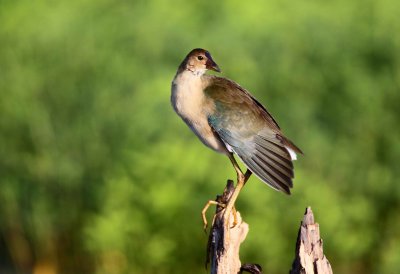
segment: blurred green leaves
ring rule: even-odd
[[[270,110],[285,132],[306,153],[296,164],[295,187],[291,198],[273,191],[253,177],[239,198],[238,208],[252,229],[242,249],[243,261],[260,263],[267,272],[284,273],[290,268],[298,225],[306,206],[312,206],[321,229],[327,255],[336,273],[391,273],[400,267],[398,244],[400,240],[398,215],[400,194],[398,161],[400,153],[399,101],[400,69],[399,3],[393,0],[372,1],[291,2],[287,1],[257,2],[225,1],[210,3],[202,1],[86,1],[1,1],[0,7],[0,193],[1,269],[9,273],[49,272],[54,273],[171,273],[202,272],[207,238],[203,235],[199,212],[207,200],[222,192],[226,179],[235,177],[229,161],[204,147],[173,112],[169,102],[170,83],[180,62],[191,48],[204,47],[210,51],[226,77],[233,79],[249,90]]]

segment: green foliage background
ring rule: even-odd
[[[256,262],[262,265],[266,273],[287,273],[293,260],[297,229],[306,205],[312,206],[324,239],[325,251],[336,273],[396,273],[400,267],[400,186],[399,182],[400,142],[400,2],[395,0],[273,1],[137,1],[82,0],[76,1],[0,1],[0,273],[204,273],[206,237],[203,231],[199,212],[207,200],[222,192],[226,179],[236,177],[228,159],[205,148],[174,113],[169,103],[170,83],[180,62],[192,48],[203,47],[209,50],[223,71],[223,76],[233,79],[249,90],[270,110],[286,133],[306,154],[296,162],[295,189],[290,197],[272,190],[255,178],[251,179],[239,198],[238,207],[251,229],[241,251],[243,262]]]

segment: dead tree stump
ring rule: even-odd
[[[323,252],[323,242],[320,237],[319,224],[315,223],[313,213],[309,206],[306,211],[298,233],[297,243],[296,246],[295,257],[290,274],[333,274],[332,269],[330,264]]]
[[[207,257],[206,266],[209,262],[211,265],[211,274],[233,273],[237,273],[240,271],[241,265],[239,254],[240,245],[244,240],[248,232],[248,224],[242,221],[239,211],[237,214],[237,224],[235,227],[231,227],[233,223],[233,217],[229,217],[230,228],[226,228],[224,225],[224,208],[220,206],[217,206],[216,213],[209,236],[207,248]],[[222,196],[217,196],[217,202],[224,203],[228,201],[234,190],[233,182],[229,180]]]
[[[256,274],[262,273],[261,265],[255,264],[246,264],[242,265],[239,256],[240,245],[245,239],[249,230],[248,224],[243,221],[239,212],[236,212],[237,216],[237,223],[233,228],[233,211],[229,219],[230,227],[224,227],[224,207],[217,206],[216,212],[210,232],[207,247],[206,268],[210,263],[210,274],[235,274],[245,272]],[[314,223],[314,216],[309,206],[306,211],[298,233],[296,248],[296,256],[289,274],[333,274],[330,264],[324,254],[323,249],[322,240],[320,236],[318,223]],[[223,195],[218,195],[216,201],[221,204],[226,204],[234,190],[233,182],[229,179],[227,185],[224,191]]]
[[[206,267],[209,263],[211,265],[210,274],[226,274],[241,273],[245,271],[256,274],[261,273],[261,266],[254,264],[246,264],[242,266],[239,256],[240,245],[245,239],[249,230],[248,224],[243,221],[239,212],[236,211],[237,223],[234,227],[233,224],[234,220],[233,211],[229,217],[229,228],[224,226],[224,208],[220,206],[217,206],[216,213],[209,235],[207,247],[207,252]],[[234,191],[233,181],[228,180],[227,185],[224,191],[223,195],[218,195],[216,201],[225,205]]]

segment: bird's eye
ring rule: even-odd
[[[200,55],[200,56],[197,57],[197,59],[201,61],[202,59],[203,61],[204,57]]]

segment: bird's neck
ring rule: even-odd
[[[196,68],[192,66],[188,66],[182,67],[183,66],[179,67],[178,72],[177,70],[177,75],[180,74],[192,74],[193,76],[197,76],[199,77],[203,75],[207,71],[204,67],[204,69]]]
[[[172,83],[172,91],[171,98],[172,104],[179,115],[180,115],[186,119],[194,113],[201,111],[204,100],[204,96],[205,96],[203,91],[207,83],[207,79],[208,75],[198,76],[189,71],[184,71],[177,74],[174,79]]]
[[[186,69],[182,71],[178,71],[173,81],[173,85],[174,84],[181,87],[187,87],[183,89],[189,90],[198,89],[202,89],[204,80],[203,78],[205,77],[204,72],[186,70]]]

